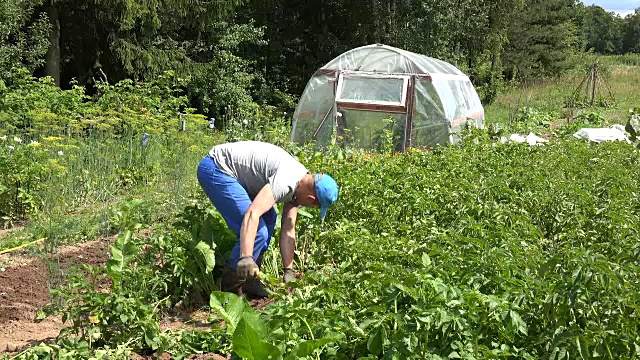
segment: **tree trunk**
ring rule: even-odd
[[[60,25],[56,0],[51,0],[47,9],[48,16],[51,25],[50,36],[50,45],[46,55],[45,71],[45,75],[53,77],[56,86],[60,87]]]
[[[494,49],[492,52],[491,58],[490,75],[488,81],[488,87],[484,97],[484,102],[491,103],[495,100],[497,92],[497,79],[499,75],[497,70],[498,64],[498,51]]]

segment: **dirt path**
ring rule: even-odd
[[[49,286],[51,281],[49,261],[41,257],[27,258],[18,255],[4,254],[0,258],[0,272],[0,329],[0,353],[7,351],[11,352],[26,346],[55,338],[63,326],[61,318],[46,319],[38,324],[34,321],[37,311],[49,301]],[[60,248],[55,264],[59,261],[60,270],[62,275],[70,265],[83,263],[97,266],[104,265],[109,256],[109,240],[98,240]]]

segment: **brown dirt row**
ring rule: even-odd
[[[60,317],[50,318],[37,322],[35,320],[37,312],[50,301],[50,286],[53,278],[59,278],[65,274],[69,266],[76,264],[88,264],[94,266],[104,266],[110,255],[109,245],[116,237],[87,242],[72,246],[61,247],[56,255],[48,257],[54,260],[49,260],[44,257],[26,257],[12,253],[0,255],[0,353],[13,353],[25,347],[53,341],[64,325]],[[161,320],[161,329],[193,328],[207,328],[212,325],[208,321],[208,313],[194,309],[180,309]],[[251,306],[258,310],[263,309],[275,300],[272,299],[250,301]],[[198,359],[207,359],[212,358],[217,360],[225,358],[215,354],[203,354],[191,358]],[[56,269],[59,265],[59,273],[53,276],[50,268]]]

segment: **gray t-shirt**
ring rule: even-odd
[[[276,202],[288,202],[292,201],[294,193],[301,180],[309,171],[291,155],[283,149],[273,144],[254,141],[243,141],[218,145],[212,148],[209,153],[220,170],[226,174],[236,178],[248,193],[252,200],[266,184],[270,184]]]

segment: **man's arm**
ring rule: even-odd
[[[260,217],[275,205],[275,199],[272,190],[271,185],[267,183],[259,192],[252,202],[245,214],[242,223],[240,233],[240,257],[253,255],[253,250],[258,227],[259,225]]]
[[[297,217],[298,208],[291,203],[286,203],[284,206],[282,217],[280,239],[279,237],[280,250],[283,263],[283,268],[287,269],[291,269],[293,266],[294,254],[296,237],[295,230],[295,225]]]

